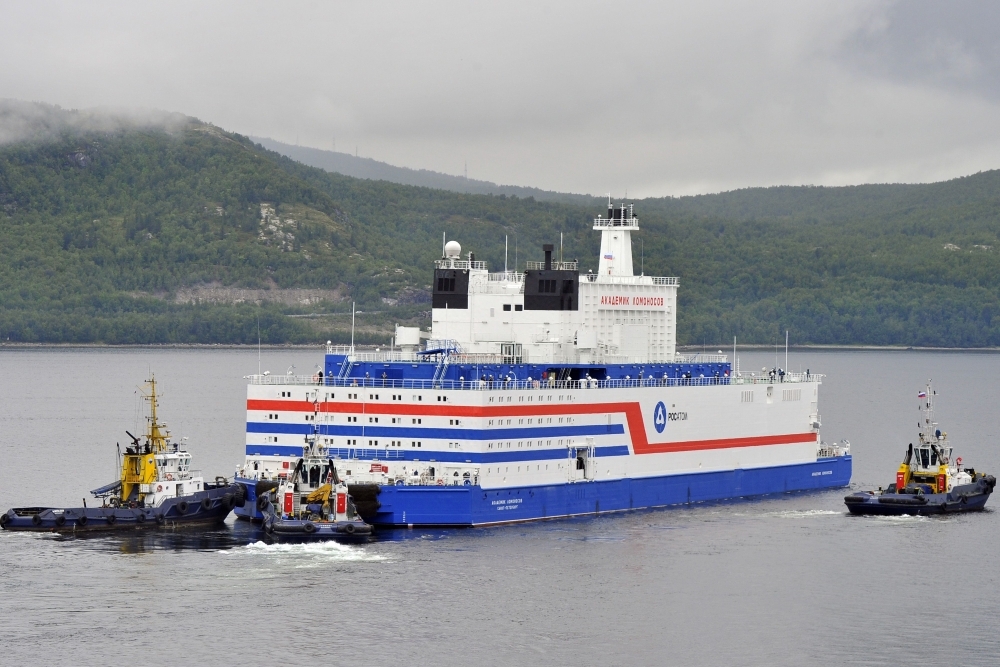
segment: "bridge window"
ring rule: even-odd
[[[509,304],[504,304],[503,306],[503,310],[506,311],[510,311],[511,309],[511,305]]]

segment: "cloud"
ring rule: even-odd
[[[755,185],[935,180],[1000,166],[1000,142],[991,131],[998,111],[996,10],[925,2],[660,2],[511,2],[494,4],[454,2],[400,3],[67,3],[7,5],[0,35],[0,90],[7,96],[78,107],[107,106],[173,109],[242,133],[353,153],[408,167],[460,173],[467,161],[470,177],[562,191],[647,195],[686,194]]]
[[[153,128],[174,132],[178,131],[194,120],[180,114],[153,110],[99,108],[80,110],[67,110],[55,105],[0,98],[0,145],[26,141],[40,141],[51,140],[67,134],[78,134],[86,132],[116,132],[124,129]]]

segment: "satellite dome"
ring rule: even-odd
[[[445,253],[447,257],[451,258],[456,257],[460,257],[461,253],[461,245],[456,241],[448,241],[445,246]]]

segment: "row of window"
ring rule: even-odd
[[[405,419],[401,417],[391,417],[391,424],[403,424]],[[346,416],[347,423],[358,423],[358,416]],[[279,419],[279,414],[275,413],[270,413],[265,416],[269,420],[275,420]],[[411,423],[417,425],[422,425],[422,418],[411,418]],[[449,425],[460,425],[460,419],[449,419]],[[369,423],[375,424],[379,423],[379,417],[369,417]],[[305,415],[305,421],[315,421],[316,415]],[[329,422],[333,421],[333,415],[325,415],[325,421]]]
[[[405,397],[401,394],[394,394],[390,396],[392,401],[403,401]],[[359,400],[359,394],[355,393],[348,393],[346,397],[349,400]],[[279,395],[283,398],[289,398],[293,395],[291,391],[282,391]],[[376,401],[380,400],[380,394],[369,394],[369,400]],[[412,395],[412,400],[416,402],[422,402],[423,395]],[[327,393],[324,400],[332,400],[336,397],[335,393]],[[447,396],[438,396],[437,399],[440,402],[447,402]],[[308,396],[305,396],[305,400],[309,400]]]
[[[401,441],[393,440],[386,444],[387,447],[402,447],[406,445]],[[324,438],[323,443],[327,445],[336,445],[336,442],[334,438]],[[414,448],[422,448],[422,441],[411,441],[410,446]],[[357,446],[357,439],[347,439],[345,443],[348,446]],[[379,440],[368,440],[368,447],[375,447],[379,446]],[[273,442],[277,442],[277,438],[274,438]]]
[[[488,442],[488,449],[492,450],[507,449],[512,449],[512,441],[507,441],[506,443],[502,442],[492,443],[494,442]],[[542,440],[532,441],[530,440],[526,442],[526,446],[530,448],[535,446],[539,447],[543,446]],[[544,445],[546,447],[550,447],[554,444],[552,440],[546,440]],[[557,441],[557,447],[564,447],[564,441],[562,438]],[[519,448],[525,447],[525,441],[518,441],[517,446]]]
[[[488,426],[494,426],[511,425],[512,419],[491,419]],[[573,423],[576,419],[573,417],[558,417],[557,423]],[[553,423],[553,417],[545,418],[539,417],[536,424]],[[279,413],[269,413],[265,416],[269,420],[275,420],[279,419]],[[391,424],[402,424],[404,419],[400,417],[391,417]],[[347,423],[358,423],[358,417],[356,416],[346,416]],[[449,419],[449,425],[454,426],[458,426],[462,423],[460,419]],[[422,425],[422,418],[411,418],[411,423],[417,425]],[[369,423],[375,424],[379,423],[379,417],[369,417]],[[315,421],[316,415],[305,415],[305,421]],[[527,418],[527,424],[532,426],[536,418]],[[525,424],[525,418],[520,418],[517,423],[522,425]],[[328,415],[328,421],[333,421]]]
[[[493,426],[496,421],[496,426],[511,425],[512,419],[498,419],[496,420],[490,420],[488,425]],[[558,423],[573,423],[576,419],[573,417],[558,417]],[[552,423],[553,418],[541,418],[537,418],[537,424]],[[527,424],[529,425],[533,424],[533,418],[527,418]],[[520,418],[517,423],[523,425],[525,422],[524,418]]]
[[[500,467],[498,467],[494,470],[491,466],[486,469],[486,474],[501,473]],[[536,471],[543,471],[542,465],[544,465],[544,470],[549,470],[549,464],[536,464]],[[530,465],[525,465],[524,468],[526,472],[530,472]],[[505,466],[503,472],[505,473],[509,472],[510,466]],[[559,464],[555,464],[557,469],[562,469],[563,466],[560,462]],[[521,472],[522,466],[516,466],[516,472]]]
[[[489,399],[489,403],[503,403],[505,397],[507,403],[512,402],[512,396],[499,396],[493,397],[492,395]],[[524,402],[527,397],[527,402],[534,402],[534,395],[530,394],[526,396],[522,395],[518,397],[518,402]],[[555,396],[549,394],[546,400],[546,396],[538,396],[538,402],[553,401]],[[573,395],[558,395],[558,401],[565,401],[563,400],[573,401]],[[533,388],[537,389],[541,388],[546,389],[544,381],[536,380]]]

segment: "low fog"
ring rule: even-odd
[[[1000,12],[995,4],[967,2],[835,2],[659,3],[266,3],[241,2],[3,3],[0,25],[0,96],[70,108],[157,109],[192,116],[239,133],[368,157],[402,166],[462,175],[467,164],[469,178],[571,192],[644,196],[688,194],[762,185],[935,181],[1000,166],[1000,142],[994,129],[1000,106]],[[104,118],[170,124],[176,115],[79,112],[73,122],[101,124]],[[42,118],[5,126],[0,140],[52,130]]]
[[[112,132],[129,129],[152,128],[172,132],[178,131],[193,120],[183,115],[156,110],[95,108],[79,110],[75,109],[64,109],[56,105],[7,99],[0,99],[0,145],[26,141],[42,141],[54,139],[62,135],[89,132]]]

